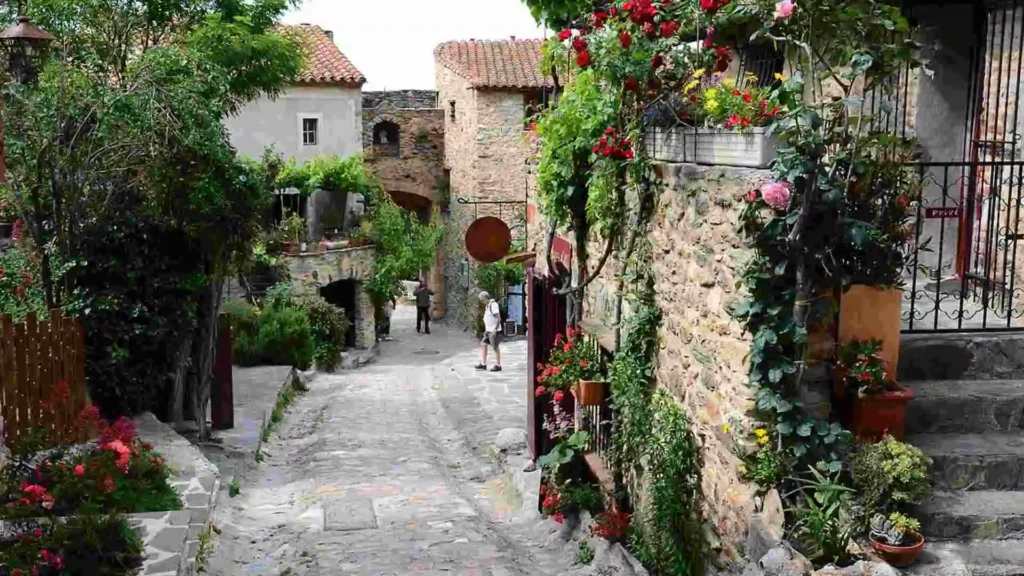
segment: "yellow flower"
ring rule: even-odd
[[[715,113],[719,107],[719,103],[715,100],[709,99],[705,101],[704,107],[708,113]]]
[[[684,93],[688,93],[692,90],[699,85],[699,80],[694,80],[685,85],[684,89]]]
[[[779,81],[784,81],[785,79],[785,77],[780,73],[776,73],[774,76],[775,79]]]
[[[722,85],[723,85],[728,88],[731,88],[735,86],[735,79],[731,78],[727,78],[722,81]]]
[[[757,428],[759,429],[754,430],[754,434],[759,438],[766,437],[767,433],[766,429],[761,428]]]
[[[695,78],[693,79],[699,78],[704,75],[706,69],[702,68],[698,69],[693,73],[692,78]]]
[[[731,431],[731,425],[727,423],[722,426],[722,431],[725,433],[730,433]]]
[[[770,440],[771,439],[767,436],[762,436],[757,438],[757,443],[762,446],[767,445]]]

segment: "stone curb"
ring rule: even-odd
[[[129,521],[142,535],[146,553],[146,558],[140,574],[147,576],[191,576],[195,574],[201,534],[211,528],[211,520],[220,486],[219,470],[189,441],[175,432],[170,426],[160,422],[151,414],[145,414],[136,419],[140,438],[153,444],[154,450],[162,454],[174,473],[170,481],[181,497],[185,509],[177,511],[129,515]]]

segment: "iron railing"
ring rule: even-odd
[[[1024,267],[1018,269],[1017,263],[1024,258],[1024,247],[1018,248],[1018,241],[1024,238],[1020,226],[1024,162],[977,161],[972,162],[922,163],[915,166],[921,187],[921,197],[913,213],[911,246],[904,276],[905,284],[903,315],[904,330],[908,332],[941,331],[1024,330]]]

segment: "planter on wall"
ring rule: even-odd
[[[599,406],[603,403],[608,382],[604,381],[598,381],[580,380],[577,385],[573,387],[573,392],[576,397],[579,404],[583,406]]]
[[[864,342],[878,339],[882,344],[880,355],[885,363],[885,371],[888,378],[895,380],[900,347],[902,290],[895,288],[880,289],[864,285],[854,285],[841,296],[839,322],[838,345],[844,345],[854,341]]]
[[[653,158],[660,161],[682,163],[692,163],[753,168],[766,168],[776,157],[776,140],[766,134],[766,128],[755,128],[744,131],[683,127],[655,128],[647,139],[647,146]]]
[[[902,441],[905,435],[906,407],[908,402],[914,398],[914,392],[897,384],[893,390],[872,394],[858,393],[854,401],[850,423],[850,427],[855,436],[860,440],[869,441],[877,441],[888,435]]]

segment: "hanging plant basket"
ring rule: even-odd
[[[894,389],[882,392],[867,394],[860,391],[854,401],[850,421],[850,426],[854,434],[858,439],[868,441],[877,441],[888,435],[902,441],[905,435],[906,407],[908,402],[914,398],[913,391],[894,383]]]
[[[598,406],[602,404],[605,398],[608,385],[608,381],[600,381],[580,380],[573,388],[573,393],[576,397],[579,404],[585,406]]]
[[[892,546],[877,541],[873,535],[869,537],[873,549],[888,563],[893,566],[901,568],[908,567],[915,563],[919,557],[923,552],[925,545],[925,540],[923,536],[916,532],[908,532],[906,536],[917,543],[907,546]]]

